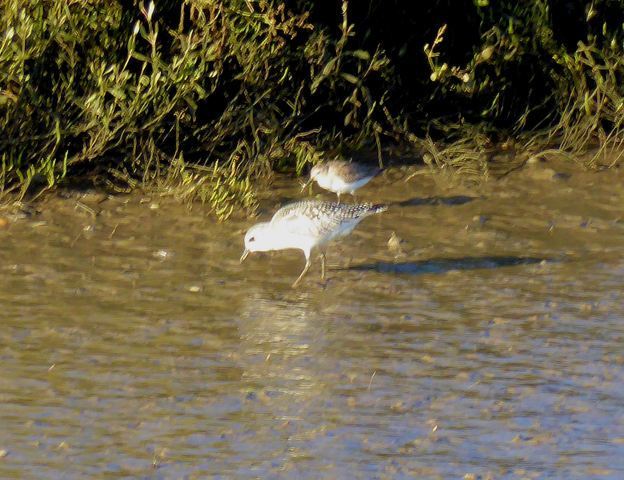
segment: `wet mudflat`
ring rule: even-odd
[[[387,213],[365,220],[351,236],[328,249],[329,281],[321,283],[318,263],[296,291],[289,287],[303,266],[303,255],[295,251],[251,256],[239,266],[243,231],[257,220],[243,218],[217,225],[199,204],[192,209],[154,195],[106,197],[92,194],[48,199],[38,206],[40,213],[22,218],[11,216],[0,230],[0,477],[47,478],[123,477],[178,478],[623,478],[624,472],[624,173],[618,172],[551,171],[536,165],[475,189],[450,185],[424,171],[405,181],[414,170],[391,170],[360,191],[359,200],[395,202]],[[284,178],[262,200],[262,221],[286,200],[299,198],[298,185]]]

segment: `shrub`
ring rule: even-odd
[[[148,3],[126,0],[5,0],[0,8],[0,122],[1,190],[22,195],[35,183],[50,187],[63,179],[87,175],[94,183],[122,191],[141,185],[180,186],[171,190],[185,198],[203,198],[222,219],[231,214],[234,203],[251,210],[255,206],[254,185],[274,171],[303,171],[304,165],[318,161],[323,155],[376,147],[380,157],[382,144],[396,142],[430,152],[437,163],[487,175],[488,163],[482,154],[492,142],[510,136],[520,139],[528,150],[554,145],[567,154],[596,145],[600,146],[590,165],[617,161],[612,152],[622,150],[624,8],[619,0],[498,2],[439,0],[427,3],[373,0],[365,2],[295,0],[287,2],[272,0],[160,0]],[[440,140],[460,142],[450,149],[436,146]]]

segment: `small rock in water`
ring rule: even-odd
[[[560,180],[568,180],[571,176],[571,174],[563,172],[556,172],[553,177],[553,179]]]
[[[4,449],[0,449],[0,459],[5,457],[8,456],[9,453],[8,450]]]
[[[100,203],[108,199],[108,195],[104,193],[91,189],[86,191],[79,194],[78,197],[83,201],[87,202]]]
[[[159,249],[161,250],[154,251],[153,254],[154,257],[162,259],[170,258],[173,254],[171,254],[173,253],[163,249]]]
[[[59,450],[67,450],[71,447],[70,446],[67,442],[63,441],[62,441],[57,445],[56,449]]]
[[[190,292],[195,293],[200,292],[201,289],[200,286],[194,285],[192,287],[191,285],[188,289]]]
[[[394,403],[390,407],[393,412],[400,413],[406,413],[409,409],[405,403],[406,402],[400,401],[398,401]]]
[[[403,247],[408,243],[400,237],[393,231],[387,243],[389,250],[396,255],[404,255]]]
[[[255,400],[257,399],[257,395],[255,392],[251,391],[247,393],[245,398],[247,399],[245,400]]]
[[[8,219],[4,218],[5,217],[0,217],[0,228],[4,228],[8,227],[9,223]]]
[[[538,180],[554,180],[556,173],[553,169],[546,167],[539,167],[530,169],[530,174],[533,179]]]
[[[482,226],[489,220],[489,217],[485,215],[474,215],[472,219],[473,223],[476,223]]]

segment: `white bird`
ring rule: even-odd
[[[349,193],[354,196],[355,191],[365,185],[382,171],[381,169],[376,166],[341,160],[333,160],[321,163],[313,166],[310,172],[310,178],[303,186],[302,190],[306,188],[311,181],[316,181],[320,187],[330,191],[336,193],[340,202],[340,195],[344,193]]]
[[[310,267],[311,263],[310,257],[312,249],[316,247],[322,247],[333,239],[350,234],[357,225],[366,217],[386,210],[387,206],[383,205],[363,204],[350,205],[316,200],[304,200],[283,207],[275,213],[271,221],[257,224],[250,228],[245,235],[245,249],[240,260],[241,264],[250,252],[290,249],[301,249],[306,259],[305,267],[292,286],[296,287]],[[325,254],[322,250],[320,255],[322,264],[321,278],[325,279]]]

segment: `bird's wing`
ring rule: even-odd
[[[344,205],[325,202],[311,201],[301,201],[286,206],[277,211],[272,219],[271,224],[293,234],[316,236],[323,236],[339,229],[342,224],[357,222],[366,216],[376,212],[378,208],[369,204],[353,205]]]
[[[279,228],[281,231],[298,235],[313,236],[317,235],[318,229],[318,224],[307,214],[308,210],[306,202],[298,202],[293,204],[285,206],[276,213],[271,220],[271,224]]]
[[[330,163],[330,169],[336,174],[342,178],[345,182],[352,183],[367,177],[374,177],[381,171],[377,166],[353,162],[341,161],[335,161],[334,163]]]
[[[271,220],[271,223],[275,223],[283,221],[290,217],[299,215],[307,210],[309,202],[305,201],[299,201],[287,205],[279,209],[274,215]]]

